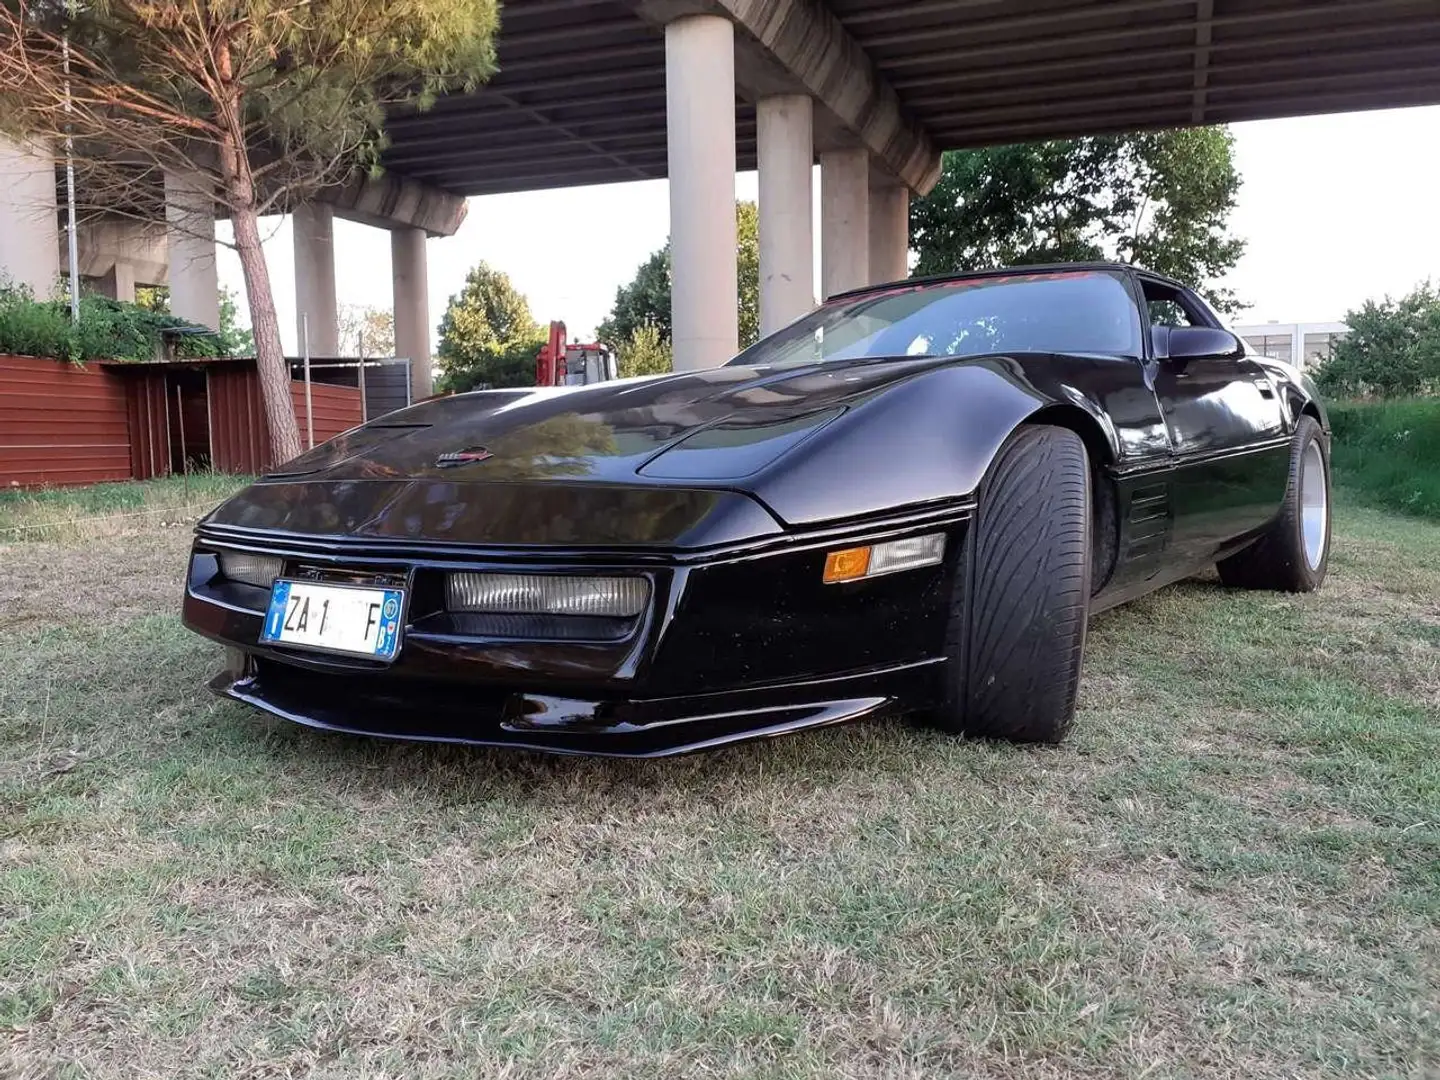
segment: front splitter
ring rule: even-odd
[[[630,701],[596,701],[532,693],[486,691],[482,688],[422,687],[409,680],[348,679],[270,663],[221,672],[208,684],[215,693],[301,725],[334,732],[398,740],[505,747],[563,754],[645,758],[690,753],[854,720],[886,711],[905,711],[926,706],[940,659],[835,678],[685,697]]]

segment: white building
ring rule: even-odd
[[[1258,353],[1279,360],[1296,363],[1302,370],[1315,367],[1329,359],[1336,341],[1349,333],[1349,327],[1342,322],[1290,323],[1269,323],[1232,327]]]

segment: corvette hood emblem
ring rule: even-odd
[[[482,446],[475,446],[440,454],[435,461],[436,466],[443,468],[452,468],[482,462],[494,456],[489,450]]]

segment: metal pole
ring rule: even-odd
[[[313,449],[315,444],[314,439],[313,408],[311,385],[310,347],[308,335],[308,313],[302,313],[302,332],[304,339],[303,346],[304,378],[308,448]]]
[[[65,144],[67,203],[67,237],[70,309],[72,322],[78,323],[80,315],[80,284],[78,262],[78,243],[76,227],[76,208],[72,126],[67,119]],[[63,69],[65,77],[65,97],[64,108],[67,118],[73,112],[69,77],[70,67],[68,32],[62,40]],[[73,16],[73,9],[68,12]]]
[[[366,385],[365,360],[362,349],[362,354],[359,360],[358,381],[361,403],[362,419],[362,423],[368,422],[368,407]]]

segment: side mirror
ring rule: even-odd
[[[1238,359],[1246,354],[1243,341],[1229,331],[1210,327],[1196,326],[1164,327],[1158,326],[1152,329],[1156,358],[1182,360],[1207,358]]]

